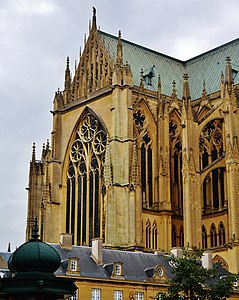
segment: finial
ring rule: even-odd
[[[207,95],[206,88],[205,80],[204,78],[203,85],[202,98],[206,99]]]
[[[77,69],[77,59],[75,59],[75,73]]]
[[[123,61],[123,55],[122,48],[121,35],[121,31],[119,30],[118,36],[117,51],[117,57],[116,62],[118,65],[122,65]]]
[[[36,160],[36,152],[35,149],[36,151],[35,143],[36,142],[33,142],[32,151],[32,162]]]
[[[37,233],[39,232],[38,223],[37,217],[36,217],[34,222],[34,226],[32,232],[32,239],[37,240],[38,240],[38,239],[40,235]]]
[[[177,97],[176,83],[176,82],[174,79],[172,83],[173,86],[172,97]]]
[[[8,248],[7,252],[11,252],[11,250],[10,241],[8,244]]]
[[[66,64],[65,77],[65,90],[69,90],[70,89],[71,81],[70,66],[69,68],[70,60],[68,55],[67,58]]]
[[[222,70],[221,75],[221,83],[224,83],[224,75]]]
[[[50,149],[49,140],[50,139],[47,139],[46,146],[46,150],[48,151]]]
[[[84,47],[86,44],[86,32],[84,35]]]
[[[79,58],[80,60],[81,57],[81,53],[82,55],[81,51],[82,53],[81,47],[80,45]]]
[[[189,100],[190,98],[189,86],[188,81],[189,77],[187,73],[183,75],[184,82],[183,93],[183,99],[185,100]]]
[[[230,84],[233,82],[232,75],[231,60],[232,59],[228,56],[226,60],[226,82]]]
[[[144,80],[143,73],[144,73],[143,69],[141,69],[140,76],[140,88],[141,92],[143,88],[144,90]]]
[[[89,34],[91,30],[91,20],[89,20]]]
[[[96,21],[96,11],[95,7],[93,7],[93,11],[92,26],[92,30],[95,29],[93,30],[97,30]]]
[[[158,99],[162,98],[161,97],[161,78],[159,73],[158,78]]]

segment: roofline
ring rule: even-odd
[[[186,65],[189,61],[190,62],[203,56],[216,51],[222,48],[229,46],[231,44],[235,43],[236,41],[239,42],[239,38],[235,38],[237,39],[234,39],[230,41],[220,45],[207,51],[200,54],[185,61],[184,62]]]
[[[179,63],[184,64],[185,62],[176,58],[170,56],[152,49],[146,47],[135,43],[128,40],[124,39],[121,38],[121,41],[132,45],[132,46],[136,46],[140,48],[151,52],[155,54],[165,56],[163,57],[171,59]],[[118,39],[118,37],[114,35],[108,33],[100,30],[99,32],[112,38],[117,39]]]
[[[188,64],[187,63],[199,58],[212,52],[219,50],[219,49],[227,46],[234,43],[235,41],[239,42],[239,38],[237,38],[225,43],[220,45],[207,51],[200,54],[187,60],[181,60],[165,54],[157,51],[135,43],[125,39],[121,39],[123,43],[124,42],[125,42],[134,46],[136,46],[143,49],[151,52],[155,54],[159,54],[165,57],[173,60],[184,65]],[[99,32],[109,36],[109,37],[113,38],[118,39],[116,36],[100,30]]]

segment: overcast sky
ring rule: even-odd
[[[119,1],[109,0],[0,0],[0,99],[1,103],[0,114],[0,135],[1,139],[0,154],[0,251],[6,251],[9,240],[13,250],[24,242],[25,236],[27,197],[28,174],[33,142],[36,142],[37,152],[37,158],[40,159],[42,145],[50,136],[52,125],[51,111],[54,94],[59,87],[62,91],[66,57],[70,56],[72,69],[84,40],[84,33],[88,33],[88,22],[92,15],[92,5],[97,8],[97,23],[103,31],[116,35],[120,28],[123,38],[176,58],[185,60],[239,37],[238,31],[239,25],[239,0],[123,0]]]

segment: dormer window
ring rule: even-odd
[[[68,259],[67,274],[80,274],[79,259],[74,257],[75,258],[70,258]]]
[[[155,66],[152,67],[144,71],[143,76],[144,80],[147,86],[148,85],[152,85],[152,78],[155,77],[155,72],[154,70]]]
[[[115,267],[115,275],[119,275],[120,277],[121,273],[121,265],[120,264],[116,264]]]
[[[70,269],[72,271],[77,271],[77,261],[75,260],[71,260]]]

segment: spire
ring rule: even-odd
[[[175,79],[172,84],[173,85],[172,96],[172,102],[175,102],[177,105],[179,102],[178,103],[177,92]]]
[[[95,7],[93,7],[93,11],[92,24],[92,30],[97,30],[96,19],[96,11]]]
[[[122,46],[121,35],[121,31],[119,30],[118,36],[117,51],[117,57],[116,64],[121,65],[122,65],[123,61],[123,55]]]
[[[71,77],[69,65],[69,57],[67,57],[66,65],[65,76],[65,90],[70,90],[71,81]]]
[[[158,102],[160,100],[161,96],[161,78],[159,74],[158,76]]]
[[[131,174],[130,179],[131,187],[134,189],[136,189],[136,187],[139,181],[139,174],[138,157],[137,143],[138,142],[134,141],[132,152],[131,165]]]
[[[91,30],[91,20],[89,20],[89,34]]]
[[[226,62],[226,83],[230,84],[233,83],[232,74],[231,60],[230,57],[227,57]]]
[[[49,151],[50,150],[49,139],[47,139],[46,146],[46,151]]]
[[[32,239],[37,240],[38,240],[38,239],[40,235],[37,233],[39,232],[38,223],[37,217],[36,217],[34,222],[34,226],[32,232]]]
[[[221,74],[221,81],[220,86],[221,94],[221,98],[224,98],[225,92],[224,76],[224,75],[222,71]]]
[[[11,252],[11,250],[10,241],[8,244],[8,248],[7,252]]]
[[[187,118],[193,119],[192,112],[191,101],[189,89],[188,78],[189,78],[188,74],[184,74],[183,79],[184,79],[183,96],[182,101],[183,99],[183,107],[185,111]]]
[[[206,89],[205,79],[204,78],[203,85],[202,98],[205,99],[207,98],[207,94]]]
[[[86,44],[86,32],[84,35],[84,47]]]
[[[140,92],[144,92],[144,80],[143,73],[143,69],[141,69],[140,76]]]
[[[107,135],[106,147],[105,152],[104,172],[104,183],[107,189],[112,183],[112,167],[110,154],[109,141],[109,136]]]
[[[183,100],[190,100],[190,96],[189,87],[188,80],[189,78],[188,74],[184,74],[183,78],[184,80],[183,95]]]
[[[36,160],[36,152],[35,149],[36,151],[35,142],[33,142],[32,151],[32,162],[34,163]]]

